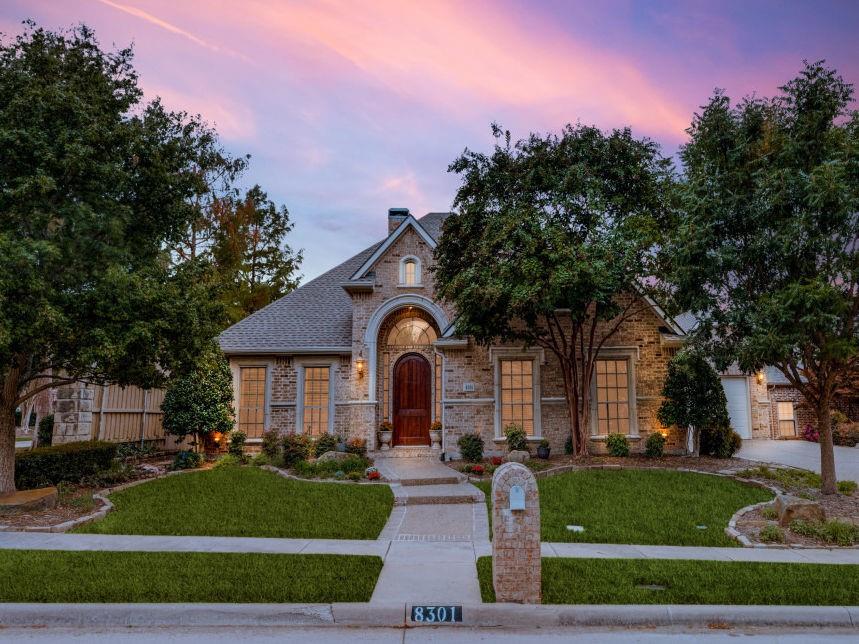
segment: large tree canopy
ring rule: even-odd
[[[857,366],[859,349],[859,113],[848,111],[854,89],[821,63],[809,64],[772,99],[746,98],[734,106],[723,92],[717,92],[692,122],[689,142],[681,151],[686,174],[680,190],[684,215],[666,255],[673,264],[678,307],[695,313],[700,318],[699,337],[722,368],[734,360],[748,373],[769,364],[776,366],[818,412],[824,493],[835,493],[835,477],[829,409],[833,393]]]
[[[188,369],[222,324],[223,310],[211,288],[211,269],[195,261],[172,268],[164,250],[179,241],[194,216],[194,198],[208,189],[198,171],[200,150],[209,148],[214,133],[195,119],[165,110],[158,101],[143,105],[130,49],[105,53],[85,26],[66,33],[53,33],[30,25],[23,35],[0,42],[0,331],[0,493],[14,489],[14,414],[16,406],[42,388],[71,380],[106,381],[150,387],[162,384],[166,375]]]
[[[656,144],[634,138],[628,129],[605,134],[593,127],[568,126],[558,135],[534,135],[511,146],[510,135],[493,125],[493,133],[501,141],[490,156],[466,150],[449,168],[463,177],[454,205],[457,213],[447,218],[436,254],[437,295],[453,303],[457,311],[457,332],[487,344],[502,339],[545,348],[558,358],[563,376],[575,454],[586,452],[590,406],[590,384],[598,351],[621,324],[647,306],[640,294],[648,290],[654,267],[654,250],[669,219],[668,194],[672,174],[670,162],[660,157]]]

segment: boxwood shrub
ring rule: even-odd
[[[62,482],[79,483],[83,479],[97,474],[110,468],[116,456],[117,445],[113,443],[97,441],[67,443],[48,447],[44,447],[16,453],[15,472],[16,487],[20,490],[58,484]]]

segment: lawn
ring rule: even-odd
[[[381,558],[371,556],[148,552],[59,551],[0,550],[0,602],[157,602],[294,603],[362,602],[369,601],[382,566]]]
[[[662,560],[543,558],[542,563],[542,601],[546,604],[695,604],[856,605],[859,601],[859,565],[764,563]],[[492,557],[480,557],[477,563],[482,599],[486,602],[495,602],[495,596],[492,584]]]
[[[77,528],[76,532],[112,534],[186,535],[353,539],[376,539],[385,525],[393,504],[393,496],[388,486],[308,482],[286,479],[271,472],[251,467],[230,466],[199,472],[169,476],[109,495],[116,508],[103,519]]]
[[[724,477],[671,470],[612,470],[590,469],[565,473],[538,480],[540,496],[542,541],[702,546],[738,546],[737,542],[725,535],[724,530],[733,513],[745,506],[772,499],[771,492]],[[491,481],[475,484],[485,492],[491,520]],[[586,529],[580,533],[569,531],[567,525],[579,525]]]

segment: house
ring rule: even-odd
[[[457,439],[467,432],[481,432],[488,454],[504,452],[503,428],[512,423],[523,427],[532,441],[547,439],[555,453],[561,453],[570,430],[561,377],[556,357],[539,348],[500,344],[486,348],[455,334],[455,310],[434,298],[433,254],[448,213],[430,213],[417,220],[406,208],[389,210],[387,237],[223,332],[219,343],[230,361],[236,393],[237,428],[249,435],[248,444],[259,443],[264,430],[365,437],[371,450],[380,448],[376,429],[384,420],[394,424],[393,445],[401,453],[430,452],[430,424],[437,420],[444,426],[440,449],[449,457],[457,456]],[[660,425],[656,417],[668,362],[685,337],[681,328],[652,301],[638,308],[639,313],[625,322],[600,353],[593,389],[591,451],[603,451],[606,434],[619,432],[629,436],[633,450],[642,450],[647,436],[656,431],[668,436],[668,450],[682,451],[685,437]]]

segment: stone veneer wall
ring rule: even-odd
[[[79,382],[58,388],[56,402],[52,444],[92,440],[92,414],[94,395],[94,388]]]

